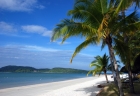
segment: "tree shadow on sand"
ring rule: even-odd
[[[102,88],[99,88],[96,86],[101,85],[105,86],[109,83],[106,83],[106,81],[101,81],[103,82],[98,82],[93,85],[92,85],[89,87],[82,88],[75,91],[84,91],[87,95],[88,96],[96,96]]]

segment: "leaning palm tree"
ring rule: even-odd
[[[119,32],[116,30],[118,29],[116,23],[116,18],[120,17],[119,16],[118,14],[121,8],[120,4],[124,4],[124,1],[128,1],[126,0],[76,0],[73,10],[69,11],[69,15],[71,15],[71,19],[65,19],[59,24],[57,26],[54,30],[53,37],[52,35],[52,40],[55,40],[59,38],[64,38],[62,39],[62,43],[68,38],[74,36],[76,36],[85,37],[85,41],[77,47],[73,55],[72,56],[71,62],[78,52],[80,52],[80,50],[86,47],[90,44],[95,44],[100,43],[100,41],[104,42],[103,45],[107,45],[109,50],[110,58],[111,62],[113,65],[112,69],[114,69],[115,74],[118,84],[117,84],[119,89],[120,95],[121,96],[123,96],[123,92],[122,87],[121,80],[120,80],[118,68],[114,53],[114,50],[112,45],[112,41],[113,35],[114,37],[116,33],[114,32]],[[115,31],[114,30],[115,28]]]
[[[72,57],[71,62],[72,62],[73,57],[75,57],[78,52],[80,52],[81,49],[89,45],[90,44],[96,44],[100,42],[101,40],[107,44],[109,51],[111,63],[114,65],[112,69],[115,69],[115,71],[114,71],[116,75],[114,77],[116,76],[119,90],[120,96],[123,96],[123,92],[122,87],[121,80],[120,80],[118,68],[113,50],[112,41],[112,35],[114,34],[112,30],[113,26],[116,22],[114,22],[116,18],[118,15],[118,9],[116,10],[117,5],[118,7],[118,2],[113,3],[114,0],[76,0],[73,10],[69,11],[69,15],[71,15],[72,19],[69,20],[67,19],[64,20],[59,24],[57,26],[54,30],[54,35],[53,33],[52,40],[54,40],[63,37],[62,43],[63,42],[68,38],[74,36],[78,36],[85,37],[85,41],[77,47]]]
[[[109,83],[106,72],[107,72],[108,65],[109,61],[109,58],[105,53],[102,57],[98,56],[96,56],[94,61],[91,62],[90,67],[94,67],[94,69],[88,72],[88,74],[92,73],[94,75],[98,73],[100,77],[101,72],[105,72],[104,73],[106,80],[106,82]]]

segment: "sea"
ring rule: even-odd
[[[84,74],[80,73],[82,74],[70,73],[0,73],[0,89],[10,88],[12,87],[16,87],[30,85],[37,84],[46,83],[55,82],[67,80],[81,78],[87,77],[87,76],[86,72],[85,74],[83,73]],[[91,76],[93,75],[89,75],[89,77]]]

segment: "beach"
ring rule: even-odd
[[[98,76],[94,77],[94,80],[93,77],[88,77],[76,79],[69,80],[56,82],[48,83],[39,84],[24,86],[9,88],[4,89],[0,89],[0,96],[96,96],[96,95],[100,90],[100,88],[97,88],[97,85],[103,83],[107,82],[106,81],[105,76],[103,75],[99,77]],[[109,82],[110,81],[112,81],[111,75],[108,75]]]

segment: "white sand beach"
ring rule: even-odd
[[[64,81],[57,82],[47,83],[32,85],[17,87],[2,89],[0,89],[0,96],[96,96],[96,95],[100,90],[100,88],[97,88],[97,86],[98,84],[106,82],[105,80],[105,76],[104,75],[99,77],[97,75],[96,78],[90,77],[83,78],[77,79],[68,80]],[[109,82],[110,81],[112,81],[111,75],[108,75]]]

